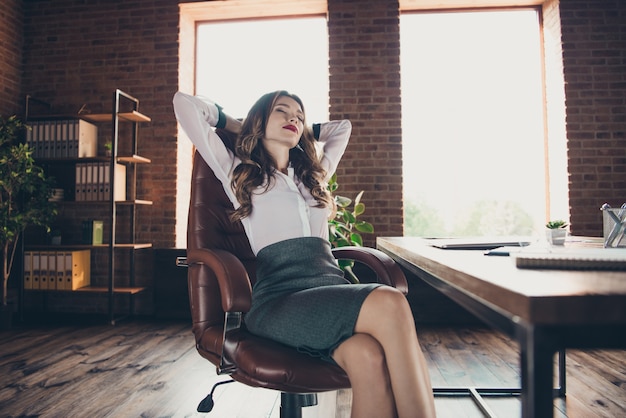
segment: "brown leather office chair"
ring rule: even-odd
[[[197,152],[194,157],[188,227],[187,261],[190,302],[194,334],[198,353],[216,366],[219,374],[230,374],[233,380],[252,386],[273,389],[281,392],[281,418],[301,418],[301,407],[317,404],[316,393],[351,387],[348,378],[341,368],[319,359],[301,353],[294,349],[267,339],[254,336],[247,331],[242,321],[242,314],[249,310],[251,302],[251,286],[255,280],[255,259],[241,223],[230,223],[228,214],[232,207],[219,181]],[[351,259],[369,266],[375,273],[380,282],[399,288],[406,294],[408,287],[405,276],[392,259],[381,252],[370,248],[347,247],[333,250],[336,257],[342,259]],[[212,395],[214,388],[197,409],[202,412],[208,412],[213,406]],[[228,147],[232,139],[226,131],[217,131]]]

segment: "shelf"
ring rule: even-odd
[[[131,122],[137,122],[141,123],[150,122],[151,118],[137,111],[133,111],[129,112],[124,112],[118,113],[118,118]],[[108,122],[112,121],[112,113],[104,113],[102,114],[89,114],[81,115],[80,117],[88,121],[95,122],[95,123]]]
[[[129,315],[133,314],[133,295],[142,292],[147,288],[137,286],[135,259],[138,250],[152,248],[152,243],[135,243],[136,228],[135,221],[139,205],[152,205],[153,201],[136,199],[138,164],[151,164],[151,159],[139,155],[138,146],[138,128],[140,124],[151,122],[151,118],[138,111],[139,100],[116,88],[113,98],[113,110],[109,113],[83,114],[75,115],[70,119],[80,119],[93,123],[113,123],[110,141],[113,146],[113,155],[106,156],[98,155],[86,158],[71,157],[53,158],[37,158],[38,162],[44,163],[45,169],[63,181],[59,183],[59,187],[63,186],[65,197],[72,200],[56,200],[55,203],[74,205],[98,205],[98,215],[106,208],[108,213],[108,218],[101,215],[107,225],[103,233],[105,240],[110,242],[97,245],[77,243],[54,245],[26,245],[27,250],[35,252],[66,252],[80,250],[91,250],[91,255],[97,260],[104,257],[104,249],[109,252],[107,265],[108,269],[107,282],[97,283],[105,286],[88,286],[73,290],[54,290],[58,292],[87,293],[108,295],[108,312],[111,324],[115,323],[116,311],[115,297],[121,294],[129,295]],[[74,192],[72,183],[80,175],[81,181],[75,184],[94,184],[98,193],[84,194],[84,197],[102,198],[100,191],[103,179],[108,165],[116,171],[110,170],[109,180],[125,180],[124,185],[119,182],[110,182],[110,193],[105,200],[73,200],[76,196],[83,197]],[[129,252],[130,260],[124,260],[122,268],[128,271],[128,280],[123,282],[126,286],[116,287],[116,258],[121,254],[119,250]],[[117,224],[117,216],[127,219],[130,225],[130,234],[116,235],[121,224]],[[119,189],[128,188],[129,194],[124,196],[113,192]],[[55,153],[41,153],[46,156],[67,154]],[[97,207],[87,206],[86,211],[94,211]],[[92,155],[97,153],[90,149],[91,153],[82,155]],[[50,119],[60,118],[51,114]],[[105,266],[97,266],[102,271]],[[79,242],[81,238],[73,238]],[[124,150],[120,155],[120,149]]]
[[[31,122],[32,121],[43,121],[64,120],[75,120],[82,119],[87,120],[86,117],[90,115],[76,114],[39,114],[41,115],[28,116],[27,121]]]
[[[115,203],[118,205],[128,205],[126,206],[133,205],[152,205],[153,203],[152,201],[146,200],[133,200],[131,201],[116,201]]]
[[[77,163],[98,162],[107,162],[111,160],[111,157],[99,156],[94,157],[71,157],[49,158],[34,158],[39,163],[44,163],[49,164],[53,163],[60,164],[73,164]]]
[[[45,292],[53,294],[54,293],[72,293],[76,292],[93,293],[108,293],[109,290],[108,287],[102,286],[101,287],[95,286],[88,286],[84,287],[71,290],[59,290],[37,289],[25,289],[26,291],[31,292]],[[113,289],[113,292],[119,294],[130,294],[132,295],[140,293],[146,290],[146,287],[119,287]]]
[[[110,122],[112,121],[112,117],[111,113],[107,113],[105,114],[87,114],[81,115],[81,118],[88,121],[96,123],[106,122]]]
[[[118,156],[117,158],[117,162],[126,163],[130,163],[147,164],[151,163],[151,160],[147,158],[134,154],[135,155],[127,156]]]
[[[108,204],[110,200],[86,200],[82,201],[68,200],[52,200],[50,201],[57,204],[68,205],[79,205],[102,204]],[[115,204],[121,206],[126,206],[153,205],[153,201],[148,200],[144,200],[136,199],[138,200],[122,201],[116,201]]]
[[[118,113],[118,116],[122,119],[132,122],[137,122],[142,123],[147,122],[151,122],[151,118],[137,111],[131,111],[133,112]]]
[[[132,294],[130,295],[141,293],[147,289],[143,287],[117,287],[113,289],[113,293],[122,294]],[[87,287],[78,288],[72,292],[98,293],[108,293],[109,291],[108,287],[87,286]]]
[[[138,244],[140,243],[136,243],[134,244],[116,244],[115,243],[114,248],[128,249],[143,249],[152,248],[152,243],[144,243]],[[104,246],[108,247],[108,244]]]
[[[56,250],[61,251],[70,250],[93,249],[105,249],[109,248],[109,244],[100,244],[96,245],[84,244],[63,244],[59,245],[29,245],[24,248],[28,251],[45,250]],[[128,249],[144,249],[152,247],[152,243],[132,243],[130,244],[115,244],[113,248]]]
[[[66,164],[78,163],[97,162],[107,162],[111,160],[111,157],[103,156],[97,156],[93,157],[71,157],[49,158],[36,158],[37,163],[44,163],[51,164],[49,163]],[[143,157],[139,155],[133,154],[134,155],[122,156],[118,156],[116,160],[120,163],[150,164],[151,162],[150,158]]]

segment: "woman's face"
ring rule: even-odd
[[[266,148],[282,147],[293,148],[297,145],[302,135],[304,128],[304,114],[302,109],[296,100],[286,96],[280,96],[274,104],[267,121],[264,142]]]

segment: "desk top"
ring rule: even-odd
[[[486,256],[480,250],[445,250],[430,246],[424,239],[412,237],[379,237],[376,244],[379,249],[411,266],[415,270],[425,272],[471,297],[482,301],[510,317],[518,317],[531,323],[544,325],[609,324],[626,324],[626,271],[589,271],[522,269],[516,268],[513,257]]]

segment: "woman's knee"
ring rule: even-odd
[[[355,334],[338,347],[333,355],[338,364],[344,369],[349,376],[358,373],[368,373],[375,374],[377,378],[383,377],[388,374],[385,356],[383,348],[379,342],[368,334]]]
[[[381,286],[370,293],[363,304],[359,318],[368,321],[374,320],[401,326],[414,326],[414,322],[413,315],[405,295],[395,288],[387,286]]]

